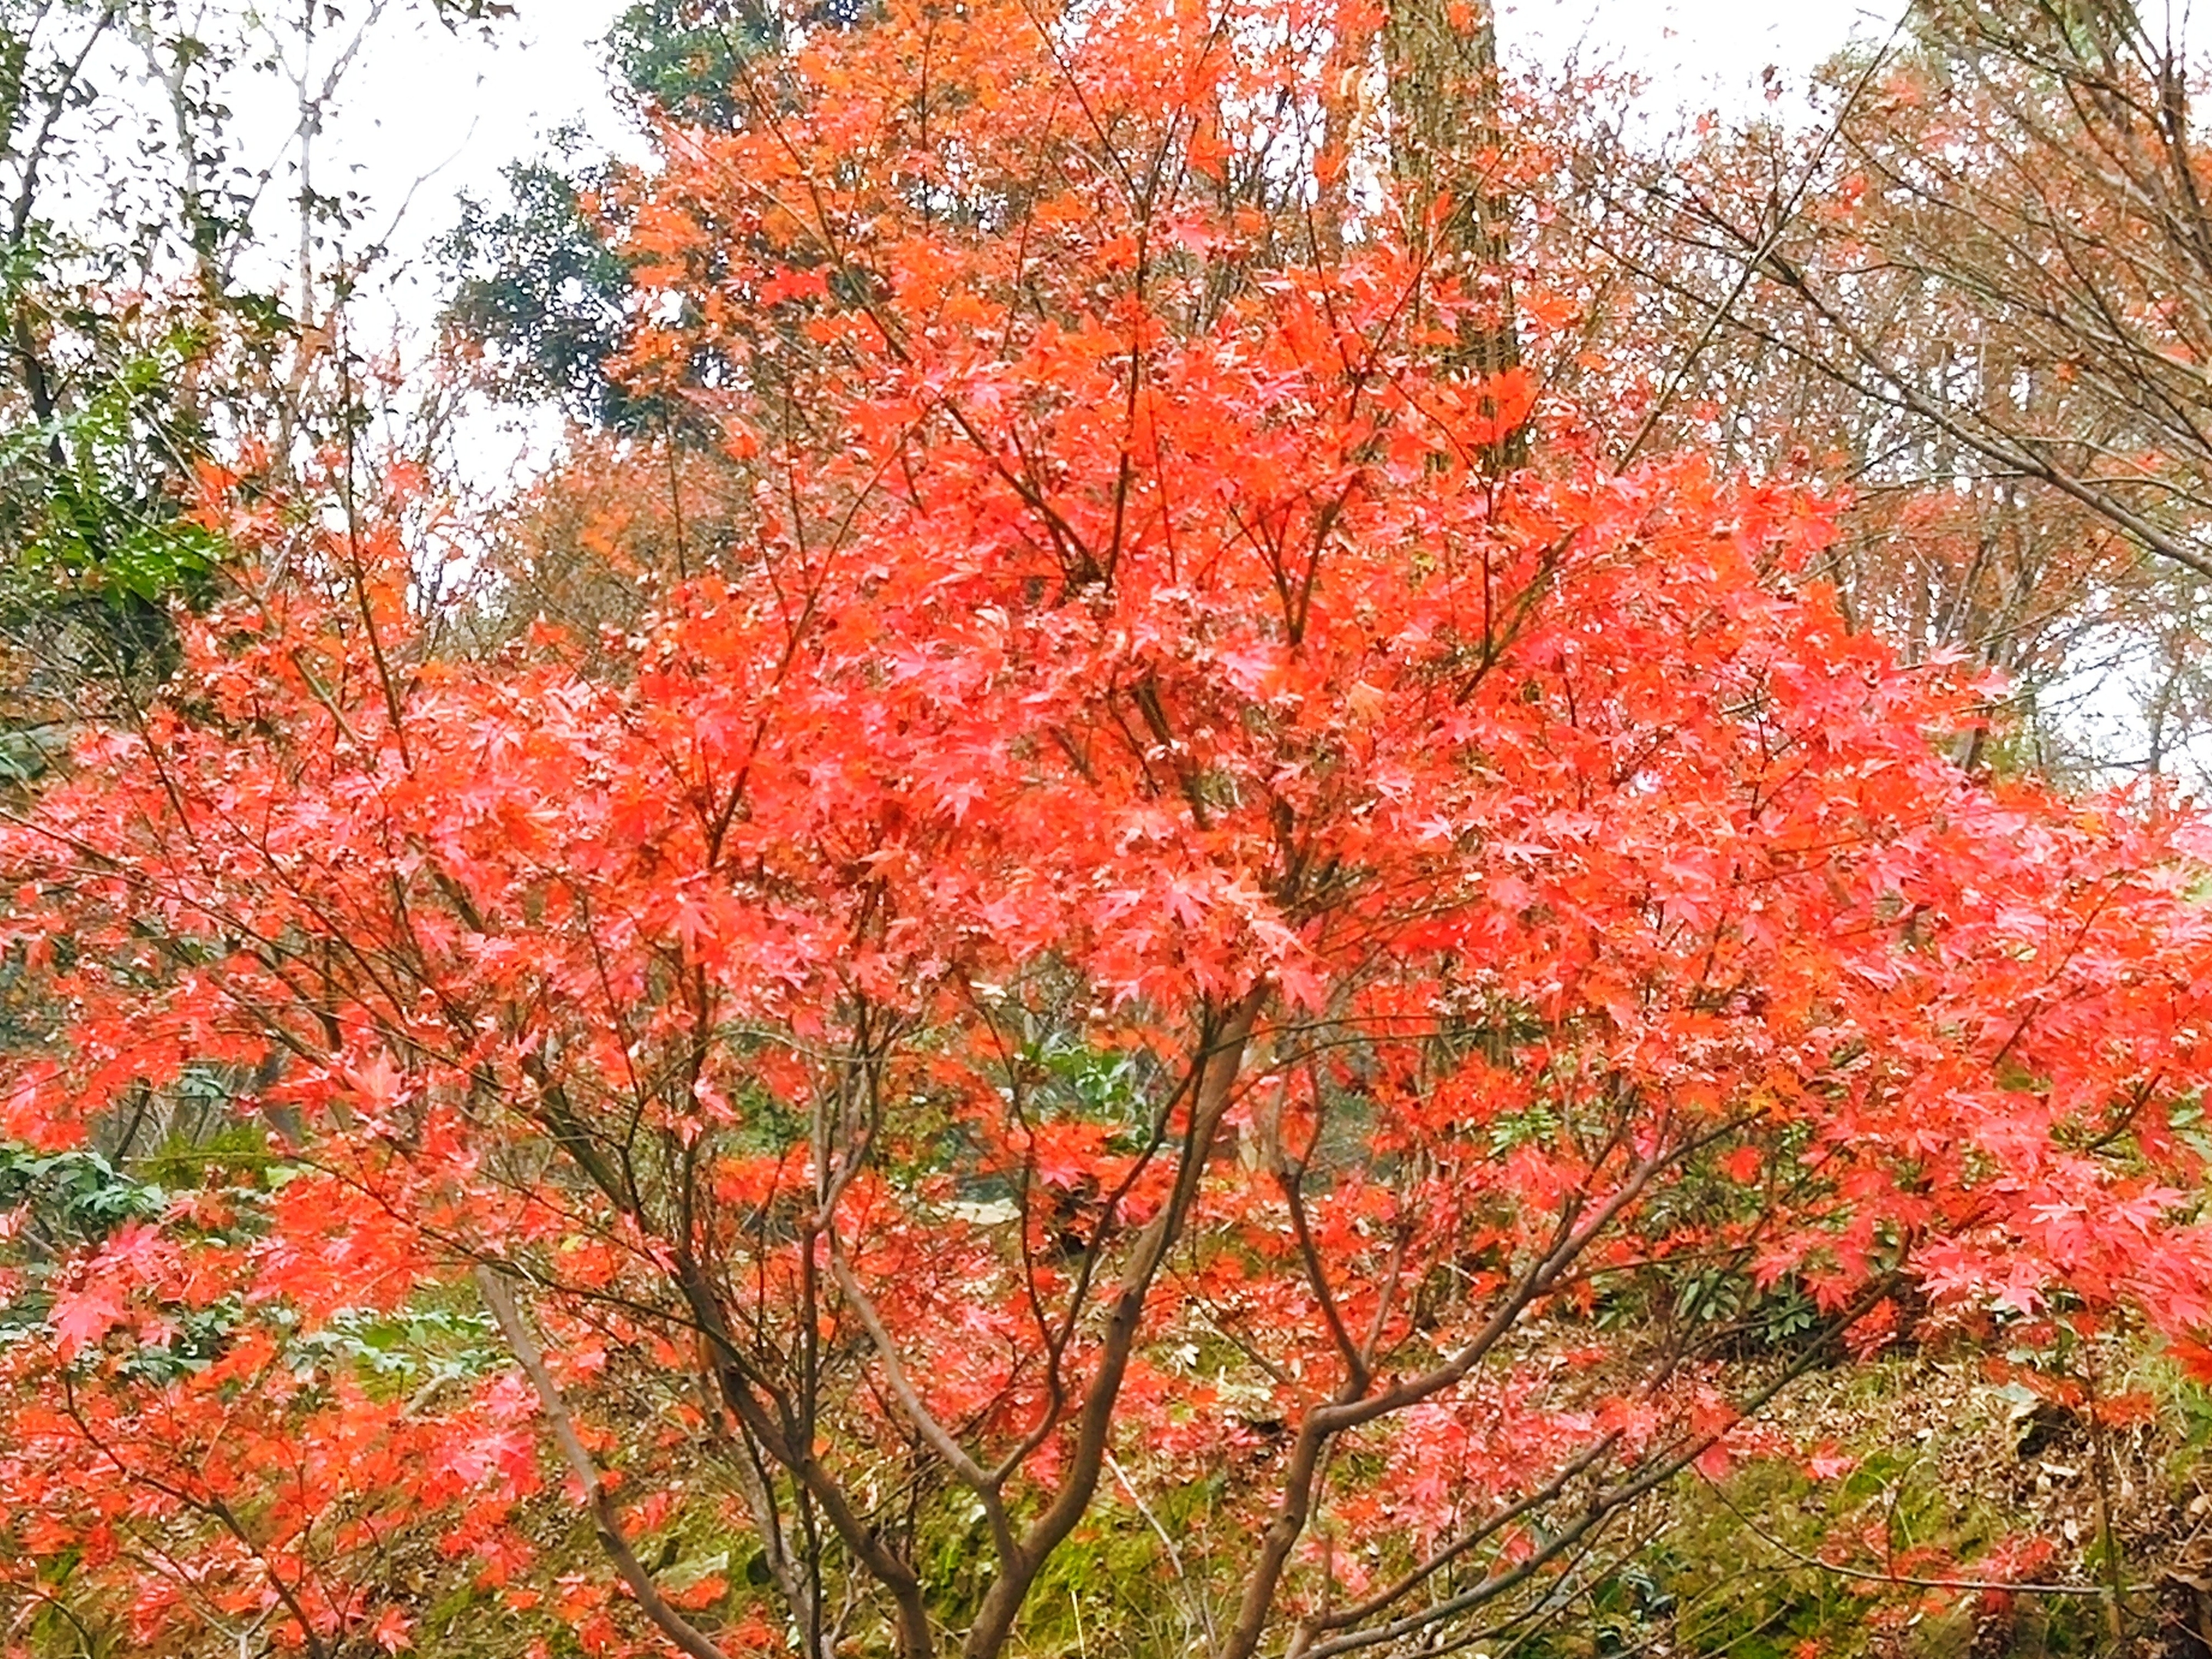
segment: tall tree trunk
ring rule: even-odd
[[[1486,380],[1521,366],[1510,277],[1510,204],[1500,173],[1504,155],[1495,6],[1474,0],[1389,0],[1382,36],[1390,107],[1390,160],[1409,221],[1408,240],[1437,280],[1462,282],[1480,303],[1459,321],[1448,362],[1472,376]],[[1493,466],[1516,465],[1526,453],[1525,430],[1518,427],[1484,448]]]

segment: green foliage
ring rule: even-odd
[[[3,505],[19,558],[18,574],[41,592],[149,602],[202,588],[222,554],[218,538],[181,516],[175,483],[197,447],[174,418],[173,390],[184,354],[173,347],[118,362],[66,416],[0,432],[0,473],[20,483]]]
[[[754,0],[639,0],[618,17],[606,41],[612,68],[634,99],[685,122],[727,130],[738,125],[744,106],[738,89],[749,65],[782,46],[782,24],[774,11]]]
[[[83,1148],[49,1152],[0,1142],[0,1211],[27,1206],[27,1228],[33,1237],[46,1241],[51,1249],[97,1243],[128,1220],[149,1218],[164,1212],[168,1198],[163,1188],[121,1172],[98,1152]]]
[[[224,554],[219,538],[186,517],[186,493],[208,434],[185,388],[203,343],[195,327],[147,315],[140,301],[109,306],[63,276],[64,257],[44,234],[26,234],[0,263],[0,296],[18,339],[44,342],[28,397],[0,414],[0,541],[11,555],[0,580],[0,603],[18,617],[68,608],[96,621],[123,667],[136,667],[167,644],[163,605],[203,595]]]
[[[1771,1352],[1794,1352],[1826,1336],[1829,1326],[1802,1277],[1792,1273],[1765,1283],[1757,1270],[1755,1250],[1742,1241],[1756,1237],[1760,1215],[1771,1199],[1766,1171],[1788,1170],[1791,1180],[1803,1180],[1803,1135],[1757,1131],[1717,1144],[1686,1167],[1686,1179],[1654,1195],[1646,1224],[1657,1233],[1691,1226],[1708,1231],[1714,1243],[1710,1253],[1669,1262],[1641,1265],[1606,1282],[1595,1310],[1601,1328],[1632,1330],[1656,1324],[1672,1329],[1706,1352],[1747,1358]]]
[[[1950,1488],[1912,1455],[1871,1455],[1843,1480],[1819,1484],[1783,1462],[1753,1463],[1718,1487],[1686,1483],[1667,1498],[1663,1519],[1647,1542],[1574,1579],[1550,1599],[1551,1625],[1517,1650],[1531,1659],[1596,1659],[1650,1650],[1746,1659],[1791,1659],[1814,1650],[1825,1659],[2046,1659],[2102,1651],[2099,1605],[2093,1596],[1988,1596],[1968,1588],[1930,1588],[1948,1578],[1969,1585],[1979,1577],[1973,1563],[2010,1529],[2008,1518]],[[1887,1534],[1901,1577],[1926,1577],[1931,1584],[1887,1583],[1818,1565],[1825,1554],[1851,1555],[1841,1540],[1863,1534],[1869,1522]],[[1960,1564],[1947,1571],[1929,1562],[1946,1559]]]
[[[230,1296],[203,1308],[173,1304],[164,1308],[165,1334],[159,1341],[142,1341],[119,1365],[122,1375],[158,1385],[173,1382],[211,1363],[233,1335],[246,1314],[243,1298]]]
[[[1672,1318],[1680,1325],[1727,1328],[1735,1337],[1738,1348],[1787,1350],[1823,1331],[1826,1324],[1813,1297],[1794,1279],[1762,1290],[1749,1273],[1733,1265],[1717,1264],[1671,1273]]]
[[[482,347],[494,365],[501,394],[518,400],[547,399],[580,422],[626,431],[652,426],[654,410],[617,384],[606,368],[628,338],[632,289],[629,261],[614,247],[609,228],[589,207],[612,179],[610,164],[580,159],[581,134],[567,128],[554,136],[550,156],[513,162],[504,169],[510,202],[497,211],[464,196],[461,221],[444,240],[443,256],[454,275],[454,288],[444,314],[447,327]]]
[[[49,1275],[55,1263],[73,1252],[96,1246],[128,1222],[149,1220],[167,1210],[169,1196],[163,1188],[122,1172],[99,1152],[86,1148],[44,1152],[21,1145],[0,1142],[0,1218],[15,1217],[0,1267],[22,1266],[11,1295],[0,1279],[0,1347],[43,1322],[50,1305]]]
[[[1042,1575],[1023,1632],[1024,1650],[1039,1655],[1126,1653],[1170,1655],[1206,1650],[1203,1583],[1184,1583],[1160,1537],[1160,1529],[1184,1541],[1178,1548],[1197,1549],[1222,1497],[1222,1482],[1213,1478],[1162,1496],[1150,1520],[1124,1501],[1103,1507],[1077,1532],[1073,1547],[1056,1553]],[[1205,1565],[1186,1555],[1181,1565],[1185,1571]]]
[[[426,1301],[387,1316],[368,1309],[343,1310],[313,1331],[299,1334],[290,1346],[297,1365],[304,1370],[331,1364],[351,1370],[373,1389],[393,1398],[452,1382],[472,1380],[507,1363],[490,1319],[477,1308],[442,1307]]]
[[[255,1123],[229,1122],[197,1134],[173,1133],[158,1149],[133,1162],[135,1170],[143,1179],[173,1190],[217,1184],[234,1188],[240,1184],[258,1185],[277,1167],[277,1157],[270,1149],[267,1134]]]
[[[1104,1124],[1129,1135],[1140,1136],[1148,1127],[1145,1069],[1134,1055],[1090,1045],[1063,1028],[1042,1029],[1022,1056],[1046,1109],[1055,1115]]]

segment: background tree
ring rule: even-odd
[[[0,402],[0,605],[9,620],[11,763],[35,770],[50,746],[38,736],[81,698],[155,677],[172,658],[167,601],[207,597],[221,545],[188,514],[198,467],[254,448],[279,480],[327,442],[352,443],[371,418],[380,392],[345,323],[345,300],[377,253],[360,230],[362,204],[319,173],[316,140],[365,39],[380,25],[386,5],[267,12],[74,0],[27,0],[0,11],[0,186],[8,366]],[[271,154],[247,154],[234,111],[245,92],[274,81],[297,118]],[[494,4],[456,3],[431,9],[451,27],[484,24],[503,9]]]
[[[672,411],[651,398],[641,399],[614,369],[640,317],[623,214],[623,186],[631,172],[609,158],[589,155],[580,130],[567,127],[550,135],[545,155],[518,160],[505,171],[511,201],[497,211],[464,198],[461,220],[442,245],[453,285],[444,324],[459,341],[492,359],[495,391],[513,400],[550,400],[575,422],[634,435],[665,430]],[[624,112],[648,130],[660,123],[727,132],[745,122],[758,88],[789,38],[782,15],[772,9],[720,0],[641,0],[622,13],[605,41],[611,87]],[[856,18],[833,7],[804,16],[801,26],[848,27]]]
[[[1613,152],[1596,239],[1625,263],[1652,310],[1635,331],[1674,340],[1669,368],[1654,377],[1652,419],[1672,433],[1810,465],[1851,484],[1859,499],[1835,574],[1866,621],[1913,648],[1964,647],[2009,673],[2025,705],[2058,715],[2030,725],[2041,764],[2194,769],[2203,672],[2196,647],[2203,576],[2203,152],[2191,115],[2187,41],[2125,3],[1925,3],[1912,6],[1892,40],[1840,58],[1823,76],[1824,113],[1811,129],[1712,130],[1675,166]],[[2133,731],[2101,730],[2062,708],[2069,692],[2110,716],[2133,704]],[[2124,664],[2124,691],[2094,690],[2105,662]]]
[[[580,134],[570,130],[554,135],[550,157],[514,162],[505,171],[512,203],[497,213],[464,198],[461,218],[442,248],[455,276],[444,322],[459,338],[492,358],[499,392],[516,400],[540,399],[554,404],[574,422],[623,430],[655,425],[653,410],[638,404],[610,372],[634,324],[629,264],[614,246],[619,236],[598,214],[615,180],[611,168],[580,161]]]
[[[527,509],[493,537],[499,593],[483,624],[490,640],[507,639],[543,616],[588,639],[603,625],[629,626],[661,580],[684,579],[740,532],[750,485],[729,467],[688,395],[712,386],[719,365],[710,356],[661,365],[642,376],[624,365],[635,334],[663,301],[677,306],[682,329],[696,325],[689,295],[638,283],[631,204],[640,185],[637,168],[588,151],[579,131],[554,133],[544,155],[518,160],[506,170],[509,200],[496,210],[464,198],[460,221],[441,245],[450,285],[441,322],[457,356],[478,365],[473,384],[508,405],[555,407],[570,422],[571,465],[541,481]],[[748,124],[763,98],[774,101],[779,61],[797,31],[853,27],[860,10],[835,4],[793,11],[689,0],[642,0],[620,15],[605,42],[610,86],[623,112],[660,143],[685,130],[726,133]],[[609,473],[626,473],[633,447],[653,453],[662,484],[649,496],[625,488],[611,498],[602,488]]]

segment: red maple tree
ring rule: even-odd
[[[597,1651],[644,1636],[690,1652],[1006,1652],[1061,1547],[1124,1499],[1150,1521],[1207,1652],[1386,1652],[1538,1595],[1674,1474],[1758,1443],[1752,1413],[1790,1376],[1925,1313],[2136,1309],[2200,1360],[2212,1279],[2191,1135],[2209,987],[2199,828],[2160,799],[2072,800],[1960,769],[1980,690],[1851,635],[1800,570],[1830,534],[1822,500],[1662,456],[1620,472],[1525,368],[1480,373],[1455,347],[1498,320],[1500,287],[1398,212],[1360,65],[1378,23],[1355,4],[1146,0],[1063,15],[906,4],[766,69],[738,131],[671,130],[636,222],[672,306],[633,365],[720,363],[688,403],[749,493],[636,632],[584,649],[548,629],[477,660],[433,648],[397,516],[338,529],[210,477],[204,514],[263,561],[258,580],[190,626],[187,665],[137,727],[98,732],[3,836],[25,1044],[9,1064],[0,1134],[58,1152],[149,1097],[215,1091],[264,1151],[34,1270],[39,1317],[0,1341],[1,1586],[31,1604],[106,1609],[141,1646],[260,1637],[319,1655],[406,1644],[422,1608],[404,1554],[425,1526],[519,1608],[549,1603]],[[1746,1397],[1711,1362],[1744,1321],[1687,1317],[1670,1291],[1699,1273],[1811,1305],[1817,1327]],[[595,1580],[532,1577],[547,1469],[573,1482],[642,1626]],[[750,1537],[748,1571],[664,1581],[647,1540],[699,1516]],[[443,1367],[380,1382],[371,1334],[414,1320]],[[1572,322],[1522,272],[1515,324],[1535,344]],[[1211,1471],[1218,1497],[1170,1531],[1148,1498]]]

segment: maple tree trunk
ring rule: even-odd
[[[721,1649],[686,1620],[664,1596],[650,1572],[637,1558],[623,1528],[612,1490],[581,1440],[565,1401],[544,1364],[538,1345],[508,1287],[495,1271],[480,1265],[475,1275],[481,1296],[507,1347],[529,1381],[564,1457],[578,1482],[598,1540],[649,1620],[691,1659],[726,1659]]]
[[[1010,1640],[1038,1572],[1091,1509],[1105,1464],[1123,1380],[1142,1330],[1145,1300],[1196,1203],[1217,1133],[1231,1103],[1255,1025],[1270,988],[1264,984],[1252,989],[1222,1017],[1202,1020],[1194,1087],[1176,1182],[1169,1200],[1141,1234],[1111,1303],[1103,1355],[1076,1421],[1076,1437],[1066,1477],[1050,1503],[1000,1564],[1000,1571],[983,1600],[963,1649],[964,1659],[995,1659]]]

